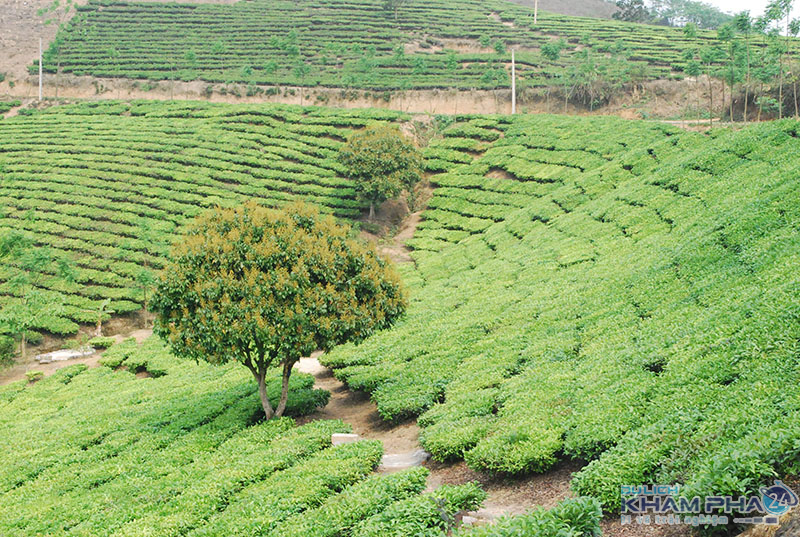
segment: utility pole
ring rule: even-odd
[[[534,5],[534,25],[537,25],[538,23],[538,8],[539,0],[535,0]]]
[[[40,36],[39,43],[39,95],[38,93],[39,102],[41,102],[43,97],[43,66],[42,55],[43,57],[42,48],[42,39]]]
[[[511,50],[512,56],[511,74],[512,92],[512,115],[516,114],[516,87],[515,64],[515,50],[513,49]]]

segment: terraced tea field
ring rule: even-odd
[[[159,269],[182,224],[202,209],[218,205],[231,206],[253,198],[273,207],[300,198],[319,205],[323,210],[347,219],[360,215],[362,208],[336,160],[337,149],[351,132],[373,121],[400,121],[407,118],[401,113],[373,110],[355,112],[275,106],[224,106],[195,103],[98,103],[55,108],[28,116],[0,120],[0,233],[14,229],[29,232],[39,244],[50,246],[76,261],[79,271],[74,284],[45,278],[41,285],[63,293],[67,305],[63,316],[49,319],[41,328],[58,334],[77,331],[77,322],[93,322],[99,302],[111,298],[111,309],[121,314],[141,309],[144,297],[135,280],[142,268]],[[0,267],[0,281],[8,280],[9,266]],[[10,291],[2,283],[0,296]]]
[[[417,468],[390,475],[370,475],[381,460],[381,442],[367,440],[331,448],[331,433],[350,431],[349,425],[333,420],[317,421],[298,427],[290,417],[255,424],[259,406],[255,385],[244,368],[203,366],[174,359],[153,337],[138,349],[134,341],[113,348],[106,357],[109,366],[126,365],[159,373],[157,378],[139,379],[128,371],[71,366],[29,388],[22,383],[0,387],[0,415],[3,462],[0,472],[0,532],[7,537],[38,535],[60,536],[213,535],[335,536],[343,532],[364,537],[383,535],[384,514],[418,505],[424,507],[396,528],[427,528],[430,535],[443,523],[434,499],[449,513],[477,507],[486,495],[477,486],[446,487],[423,495],[428,470]],[[305,414],[328,399],[310,389],[313,377],[298,375],[293,379],[292,414]],[[277,373],[269,388],[272,397],[279,395],[280,383]]]
[[[451,170],[432,179],[437,189],[414,240],[413,300],[404,323],[359,345],[342,347],[322,358],[351,388],[370,392],[385,420],[398,421],[418,416],[422,444],[439,460],[464,460],[474,469],[513,475],[546,471],[562,458],[592,461],[572,481],[575,492],[598,497],[611,512],[620,508],[620,485],[632,483],[681,483],[685,496],[753,493],[774,477],[800,473],[800,325],[798,315],[800,252],[800,145],[797,122],[789,121],[703,135],[657,124],[605,119],[532,116],[516,118],[479,118],[452,127],[428,149],[429,166]]]
[[[515,476],[546,471],[563,458],[591,461],[571,481],[575,493],[597,498],[608,512],[618,511],[620,484],[655,482],[682,483],[685,495],[747,494],[775,477],[800,473],[800,364],[797,272],[800,267],[799,124],[791,120],[699,135],[658,123],[548,116],[466,116],[455,118],[423,151],[435,190],[410,246],[414,262],[402,268],[413,298],[407,316],[393,328],[357,346],[344,345],[322,358],[349,387],[370,393],[382,417],[392,423],[417,416],[423,445],[438,461],[463,460],[476,470]],[[123,371],[95,370],[2,389],[9,448],[24,445],[31,460],[11,456],[4,472],[4,535],[176,535],[251,534],[284,535],[288,528],[340,528],[345,535],[382,535],[408,512],[422,513],[420,525],[441,536],[443,520],[428,496],[419,496],[423,472],[404,474],[400,483],[370,476],[381,450],[368,442],[331,450],[323,437],[346,426],[325,421],[294,429],[289,421],[248,427],[257,402],[244,373],[178,362],[152,341],[143,348],[112,348],[108,366],[150,371],[155,378],[141,381]],[[0,229],[22,229],[78,260],[80,280],[60,290],[72,309],[43,329],[71,331],[87,306],[108,296],[118,312],[142,307],[134,279],[137,269],[162,267],[167,247],[188,217],[213,204],[233,205],[250,196],[274,206],[300,196],[347,220],[361,211],[333,156],[349,132],[372,121],[401,122],[410,118],[396,112],[186,103],[105,103],[59,107],[0,121],[0,195],[5,203]],[[257,459],[268,466],[217,475],[226,442],[248,444],[249,435],[260,435]],[[152,420],[166,412],[180,415],[193,377],[213,398],[199,405],[196,425]],[[297,379],[295,409],[301,415],[323,401],[304,376]],[[470,488],[444,492],[454,505],[478,505],[481,492]],[[281,502],[274,502],[276,481],[298,483]],[[170,481],[185,478],[187,490],[172,500]],[[107,406],[126,423],[86,413]],[[106,505],[114,490],[126,493],[120,505]],[[39,426],[46,437],[25,440]],[[42,507],[39,492],[46,490],[52,499]],[[152,465],[140,457],[156,449]],[[149,413],[148,403],[169,400]],[[152,497],[168,498],[160,508]]]
[[[685,64],[684,51],[717,42],[715,32],[702,32],[695,38],[688,38],[678,29],[542,13],[538,25],[533,24],[532,10],[503,0],[430,1],[403,5],[395,16],[371,0],[255,0],[222,5],[162,4],[90,0],[61,34],[45,56],[45,68],[54,73],[59,63],[63,71],[80,75],[160,80],[176,79],[275,85],[343,87],[377,90],[395,90],[437,88],[485,88],[508,87],[509,46],[516,48],[521,84],[534,88],[557,85],[566,68],[580,61],[588,49],[600,57],[617,56],[606,77],[620,81],[668,78]],[[540,52],[541,46],[562,37],[568,43],[560,59],[548,60]]]

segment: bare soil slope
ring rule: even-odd
[[[44,48],[47,48],[56,35],[57,28],[56,24],[44,25],[44,18],[37,15],[37,11],[52,4],[52,0],[1,0],[0,5],[0,73],[5,73],[13,80],[19,80],[27,75],[27,67],[32,64],[39,54],[39,38],[42,38]],[[238,0],[169,0],[176,3],[234,3]],[[85,5],[88,0],[72,0],[76,5]],[[144,2],[158,2],[162,0],[136,0]]]

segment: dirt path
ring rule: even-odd
[[[298,421],[302,423],[323,419],[339,419],[352,425],[354,433],[358,434],[363,438],[383,441],[385,454],[399,454],[411,452],[419,449],[418,433],[419,429],[415,422],[410,422],[396,426],[389,425],[381,419],[376,406],[367,394],[351,391],[340,381],[333,376],[331,370],[321,365],[317,358],[322,353],[317,353],[310,358],[303,358],[296,367],[299,371],[311,374],[316,378],[316,388],[325,389],[331,392],[330,401],[326,407]]]
[[[475,514],[477,518],[489,520],[505,514],[521,514],[538,505],[552,507],[569,495],[569,483],[572,473],[580,469],[581,464],[565,463],[548,473],[519,479],[493,477],[469,469],[464,462],[445,464],[430,461],[424,465],[431,471],[428,481],[428,489],[432,490],[444,484],[461,484],[478,480],[489,494],[485,507]],[[421,449],[419,442],[419,429],[415,421],[393,426],[383,421],[377,411],[377,407],[366,394],[351,391],[340,381],[335,378],[330,370],[319,363],[318,353],[310,358],[303,358],[296,367],[298,371],[311,374],[316,378],[316,388],[329,390],[331,394],[330,402],[325,408],[299,420],[300,424],[321,419],[339,419],[352,425],[353,432],[364,438],[382,441],[386,455],[406,454]]]
[[[32,356],[28,362],[14,365],[0,372],[0,386],[26,378],[25,374],[29,371],[39,371],[43,372],[45,377],[51,375],[62,368],[77,364],[86,364],[89,368],[98,367],[102,352],[97,352],[88,356],[73,359],[42,364],[36,362]],[[123,335],[119,334],[113,337],[119,342],[130,337],[134,337],[136,341],[140,343],[152,335],[152,329],[138,329]]]
[[[427,465],[432,472],[427,484],[431,490],[445,484],[460,484],[472,481],[479,482],[489,496],[482,509],[476,513],[478,518],[491,519],[504,515],[517,515],[525,513],[535,506],[551,508],[570,495],[569,484],[572,474],[581,468],[582,464],[568,461],[560,464],[547,473],[520,478],[502,477],[495,477],[471,470],[464,461],[447,464],[431,462]]]
[[[429,461],[424,465],[431,471],[428,480],[428,491],[445,484],[462,484],[472,481],[478,481],[488,494],[484,507],[471,515],[481,523],[487,523],[503,515],[517,515],[525,513],[536,507],[550,508],[571,495],[570,482],[573,474],[582,468],[583,463],[571,461],[562,462],[547,473],[519,478],[499,477],[471,470],[463,461],[447,464]],[[380,418],[375,405],[366,394],[351,391],[340,381],[335,378],[330,370],[319,363],[318,356],[322,353],[317,353],[310,358],[303,358],[296,367],[298,371],[312,374],[316,380],[315,387],[331,391],[330,403],[324,408],[297,421],[302,424],[321,419],[339,419],[352,425],[354,433],[363,438],[383,441],[385,455],[404,454],[421,449],[419,442],[419,429],[415,421],[395,426],[389,425]],[[622,526],[616,517],[603,521],[604,535],[612,537],[687,537],[691,534],[682,528],[631,526]]]
[[[413,262],[409,249],[406,245],[407,241],[412,238],[421,220],[422,211],[418,211],[410,214],[405,218],[397,234],[391,240],[388,244],[380,244],[378,247],[379,252],[387,256],[394,261],[398,263],[404,263]]]

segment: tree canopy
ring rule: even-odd
[[[346,168],[348,176],[354,180],[357,193],[360,199],[369,203],[371,220],[374,216],[374,206],[383,201],[397,196],[405,188],[413,195],[413,187],[421,180],[423,160],[420,153],[413,143],[402,134],[396,127],[385,125],[375,125],[353,134],[340,151],[339,160]]]
[[[219,364],[238,362],[246,366],[256,378],[266,418],[283,415],[286,404],[289,377],[293,366],[300,358],[320,349],[326,350],[345,342],[359,342],[376,331],[390,326],[406,309],[406,297],[398,275],[386,260],[378,256],[372,248],[352,238],[348,227],[338,225],[332,216],[322,215],[316,208],[300,203],[289,205],[283,210],[273,210],[249,203],[234,209],[219,208],[201,214],[189,227],[185,237],[176,245],[172,259],[163,272],[151,306],[156,315],[155,332],[167,341],[176,355]],[[266,394],[265,377],[269,369],[282,365],[283,381],[280,401],[274,411]]]
[[[665,21],[669,24],[683,24],[692,23],[701,28],[708,29],[717,28],[731,21],[733,17],[714,6],[702,1],[690,0],[654,0],[651,9],[656,18]]]
[[[652,20],[651,14],[645,5],[643,0],[617,0],[616,4],[619,9],[620,10],[613,14],[613,18],[624,21],[644,23]]]

